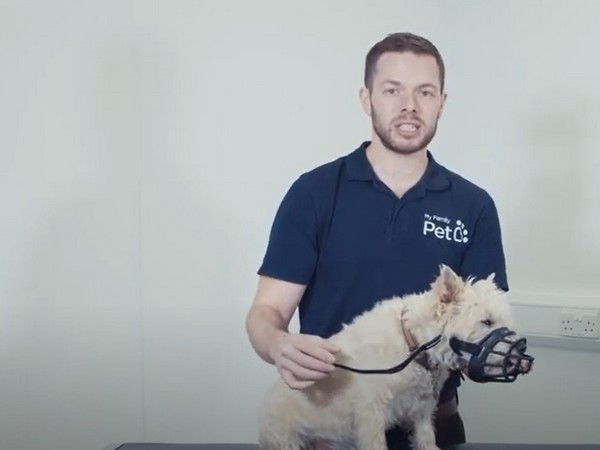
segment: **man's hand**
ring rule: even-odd
[[[336,346],[318,336],[313,335],[282,333],[274,342],[270,351],[270,355],[274,362],[277,369],[285,383],[292,389],[304,389],[312,385],[318,380],[325,378],[334,370],[335,353],[338,353],[340,349]]]

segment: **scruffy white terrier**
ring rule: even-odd
[[[470,355],[461,355],[449,346],[452,338],[469,343],[482,341],[494,329],[511,326],[510,307],[501,290],[494,283],[492,275],[486,279],[477,281],[460,279],[449,267],[442,266],[439,275],[426,292],[383,300],[328,339],[342,350],[336,356],[336,368],[329,376],[302,390],[292,390],[279,379],[268,392],[264,402],[260,426],[259,441],[262,450],[299,450],[309,448],[309,443],[315,440],[362,450],[386,450],[385,430],[398,423],[410,429],[414,448],[420,450],[440,449],[436,446],[433,419],[440,391],[451,370],[466,370]],[[437,338],[440,342],[420,354],[426,361],[413,360],[397,373],[383,374],[356,373],[340,366],[364,369],[383,369],[396,366],[408,356],[414,348]]]

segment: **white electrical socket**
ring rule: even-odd
[[[599,311],[596,309],[576,309],[571,308],[561,310],[560,315],[560,334],[563,336],[600,339],[600,322]]]

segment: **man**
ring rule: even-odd
[[[437,163],[427,147],[434,137],[446,99],[444,88],[445,70],[443,60],[435,46],[425,38],[409,33],[395,33],[375,44],[367,54],[364,81],[360,94],[361,105],[372,122],[372,138],[347,155],[323,165],[300,176],[285,195],[274,220],[265,257],[259,271],[257,292],[247,317],[246,327],[252,345],[261,358],[275,366],[291,389],[303,389],[331,373],[337,348],[326,342],[326,338],[381,299],[427,290],[443,262],[463,277],[483,278],[492,273],[501,288],[508,290],[499,222],[494,202],[487,192]],[[457,408],[457,389],[460,383],[459,374],[454,374],[443,388],[436,416],[436,435],[439,447],[465,442],[463,423]],[[396,428],[386,432],[389,448],[408,448],[407,431]],[[299,307],[300,334],[290,333],[287,325]]]

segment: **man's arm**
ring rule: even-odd
[[[281,376],[288,386],[294,389],[302,389],[312,385],[315,381],[326,377],[335,368],[332,364],[335,359],[333,354],[340,350],[336,346],[317,336],[289,333],[288,328],[291,319],[298,306],[306,286],[263,276],[259,279],[256,294],[246,319],[246,328],[251,344],[258,355],[265,361],[276,366]]]
[[[505,257],[503,248],[501,227],[496,206],[491,197],[488,197],[487,203],[482,209],[474,230],[470,236],[471,242],[468,249],[464,255],[460,270],[460,275],[466,278],[470,276],[477,278],[484,278],[493,273],[495,274],[495,281],[498,287],[506,291],[509,289],[506,271]]]

